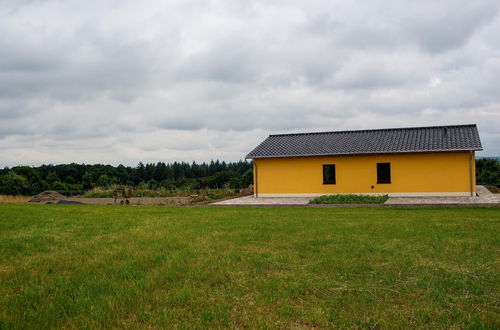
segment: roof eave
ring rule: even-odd
[[[319,154],[301,154],[279,155],[257,156],[253,156],[249,154],[245,156],[245,159],[251,159],[274,158],[279,158],[302,157],[312,157],[319,156],[317,157],[330,156],[339,156],[362,155],[390,154],[411,153],[427,153],[444,152],[467,151],[483,151],[482,147],[478,148],[469,148],[451,149],[441,150],[443,149],[427,150],[418,150],[396,151],[369,152],[345,153],[339,153],[331,154],[333,153]]]

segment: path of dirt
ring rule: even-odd
[[[190,203],[191,199],[190,197],[144,197],[140,198],[136,197],[129,198],[130,205],[185,205]],[[116,204],[114,198],[91,198],[75,197],[70,198],[65,198],[65,200],[72,201],[80,202],[85,204],[96,205],[114,205],[112,204],[120,205],[121,199],[117,199]]]

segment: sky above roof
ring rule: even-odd
[[[0,0],[0,166],[54,164],[72,162],[135,165],[139,162],[233,160],[241,159],[268,135],[278,133],[477,123],[484,150],[479,155],[500,156],[500,1],[494,0],[349,1],[240,0],[118,1]]]

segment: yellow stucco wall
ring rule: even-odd
[[[256,182],[256,191],[259,195],[276,194],[286,195],[293,194],[365,193],[387,193],[391,194],[404,193],[450,193],[450,195],[461,193],[470,193],[470,183],[469,152],[442,152],[438,153],[417,153],[399,154],[307,157],[254,159],[254,182]],[[386,162],[391,163],[391,184],[377,184],[377,163]],[[322,169],[322,164],[336,164],[336,184],[323,184]],[[475,169],[473,160],[473,191],[475,191]]]

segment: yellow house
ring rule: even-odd
[[[443,126],[326,132],[271,135],[247,155],[246,159],[252,159],[254,166],[254,197],[305,197],[329,194],[387,194],[391,196],[475,196],[475,151],[483,150],[476,125]]]

